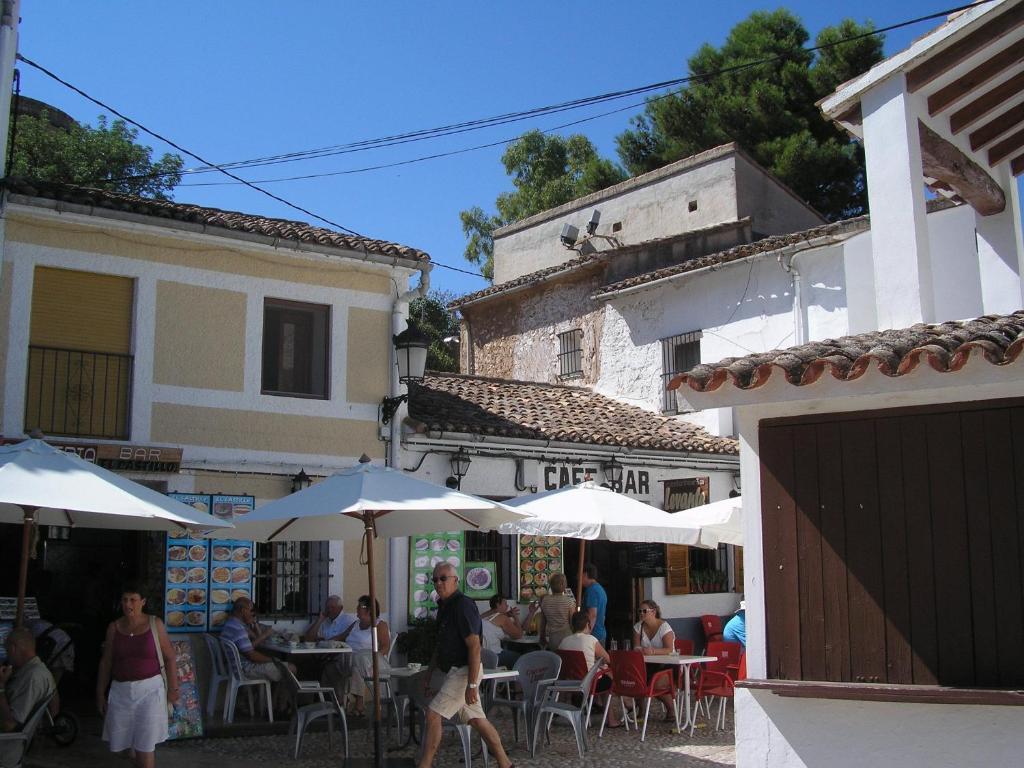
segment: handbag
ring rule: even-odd
[[[166,693],[168,689],[167,677],[164,658],[159,640],[155,617],[150,615],[149,619],[151,636],[154,642],[161,675]],[[173,718],[174,705],[168,700],[166,704],[169,719]]]

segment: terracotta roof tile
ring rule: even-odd
[[[507,293],[517,289],[541,282],[550,277],[561,273],[574,271],[585,266],[597,263],[612,252],[599,252],[579,256],[562,263],[526,274],[505,282],[460,297],[449,303],[448,309],[456,309],[470,303],[489,296]]]
[[[579,443],[718,454],[738,455],[737,440],[712,435],[702,428],[677,418],[666,417],[614,400],[583,387],[536,383],[441,373],[428,373],[422,385],[411,385],[409,416],[425,425],[429,430]]]
[[[813,342],[791,348],[725,359],[713,364],[700,365],[674,378],[669,385],[671,389],[685,384],[698,392],[712,392],[729,383],[738,389],[749,390],[762,386],[777,372],[791,384],[801,386],[816,382],[826,371],[839,381],[851,381],[860,377],[873,365],[886,376],[897,377],[906,374],[924,362],[939,372],[954,372],[964,367],[972,353],[978,352],[992,365],[1006,365],[1016,360],[1024,346],[1024,309],[1009,315],[989,315],[966,321],[952,321],[939,324],[918,324],[906,329],[879,331]]]
[[[406,246],[386,241],[350,235],[299,221],[280,219],[183,203],[153,199],[66,184],[8,179],[5,186],[13,194],[50,200],[108,210],[179,221],[286,240],[348,250],[363,251],[374,254],[426,262],[430,258],[425,252]]]

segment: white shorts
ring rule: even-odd
[[[166,693],[161,675],[138,681],[112,682],[108,696],[107,710],[103,730],[103,739],[109,743],[111,751],[118,752],[131,748],[138,752],[154,752],[156,744],[166,741],[168,737],[168,714]]]
[[[476,704],[468,705],[465,699],[468,680],[468,667],[452,667],[447,674],[441,688],[429,703],[429,708],[445,719],[451,718],[458,714],[462,723],[467,723],[475,719],[486,719],[479,696]]]

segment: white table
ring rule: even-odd
[[[677,691],[677,729],[682,729],[678,719],[678,715],[681,703],[680,696],[685,702],[685,722],[687,726],[693,727],[694,721],[691,717],[690,692],[690,677],[689,668],[695,664],[717,661],[717,657],[711,656],[697,656],[673,654],[669,655],[648,655],[643,658],[647,664],[668,665],[683,667],[684,691]]]
[[[325,647],[318,644],[313,647],[306,647],[302,644],[293,647],[286,643],[267,641],[260,645],[260,648],[266,650],[286,655],[330,655],[349,654],[353,652],[351,647],[344,645],[340,648],[336,647]]]
[[[510,680],[518,677],[518,672],[506,669],[484,669],[479,681],[498,680]],[[413,670],[407,666],[403,667],[392,667],[389,673],[391,677],[398,678],[407,678],[412,677],[426,669],[426,666]]]

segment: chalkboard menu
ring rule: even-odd
[[[630,566],[633,576],[640,577],[653,577],[665,575],[665,545],[661,543],[637,543],[632,545],[630,556]]]

